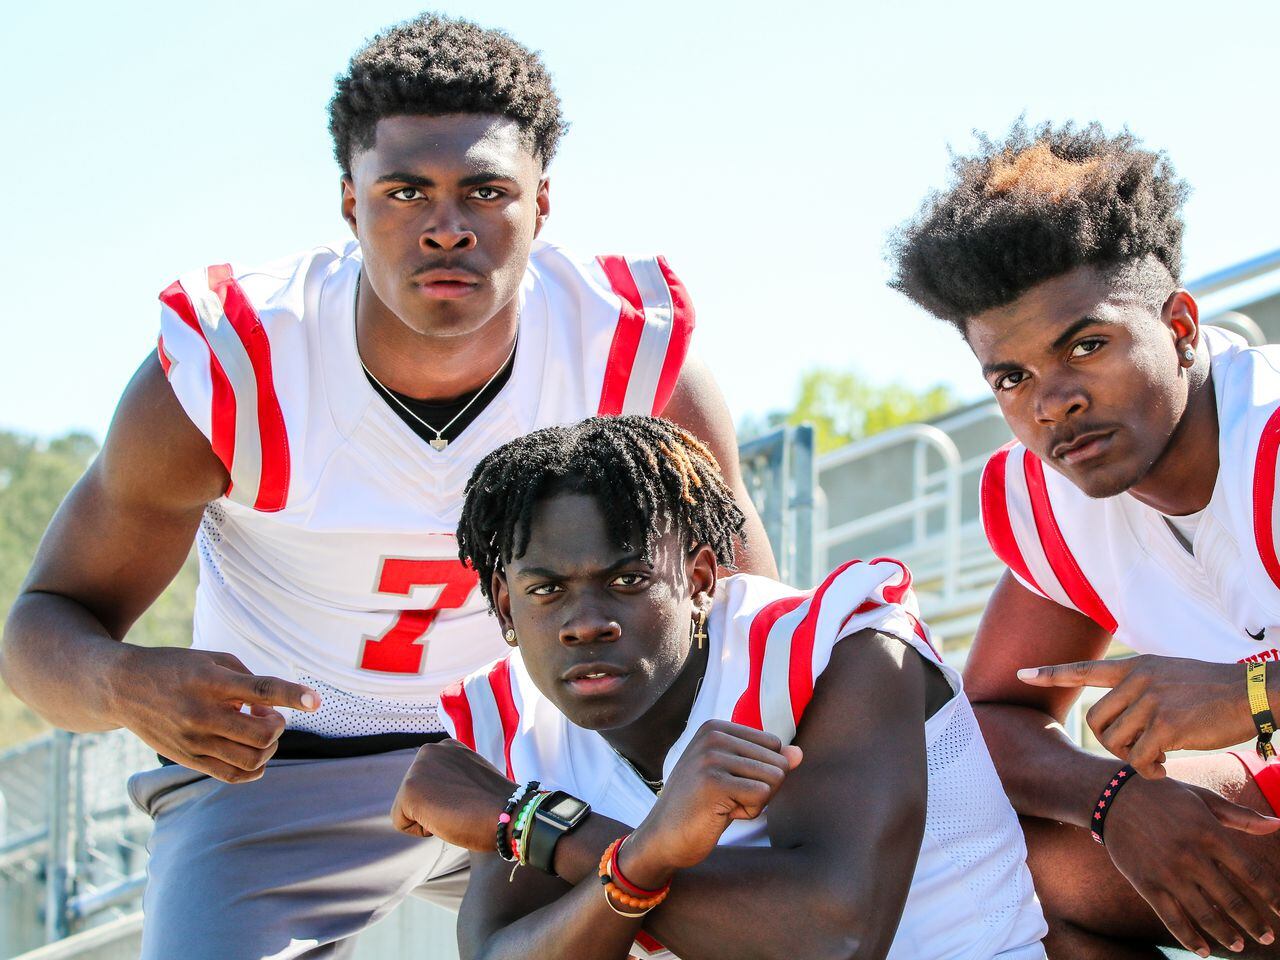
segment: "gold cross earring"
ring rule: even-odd
[[[691,622],[691,641],[696,642],[698,649],[702,649],[707,638],[705,627],[707,615],[705,609],[699,607],[696,622]]]

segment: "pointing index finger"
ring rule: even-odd
[[[316,710],[320,705],[319,695],[308,687],[275,677],[252,675],[239,676],[233,675],[227,679],[226,687],[233,697],[245,703],[292,708],[310,712]]]
[[[1018,679],[1030,685],[1045,687],[1078,687],[1082,686],[1113,687],[1120,683],[1128,674],[1130,666],[1123,660],[1093,660],[1021,669],[1017,671]]]

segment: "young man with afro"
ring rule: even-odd
[[[542,430],[502,446],[480,463],[469,485],[458,535],[514,651],[445,691],[441,700],[456,741],[423,747],[399,792],[392,817],[410,835],[436,835],[472,850],[473,879],[459,916],[462,957],[624,960],[629,954],[702,960],[849,957],[914,960],[1043,958],[1044,919],[1034,897],[1017,819],[1000,786],[957,673],[940,660],[919,617],[908,568],[891,559],[845,562],[810,593],[745,573],[721,578],[717,569],[731,567],[743,519],[709,449],[685,430],[655,418],[628,416]]]
[[[378,35],[354,56],[330,103],[330,126],[341,171],[341,214],[355,238],[262,266],[223,264],[189,272],[163,291],[160,344],[127,388],[100,456],[70,494],[50,527],[4,632],[3,675],[14,691],[53,723],[78,732],[127,727],[168,761],[133,778],[131,794],[154,818],[143,949],[146,959],[346,956],[352,937],[414,890],[455,909],[467,881],[466,852],[435,841],[424,847],[392,829],[385,814],[416,747],[444,736],[437,705],[441,687],[502,651],[474,571],[459,562],[455,535],[465,480],[485,453],[531,430],[599,414],[660,413],[705,435],[723,463],[752,535],[748,566],[773,573],[768,545],[739,478],[733,426],[713,379],[687,352],[694,322],[690,298],[665,259],[606,256],[583,260],[538,239],[551,210],[548,168],[564,129],[558,100],[541,60],[504,33],[428,14]],[[195,538],[202,565],[192,649],[145,649],[120,642],[181,566]]]
[[[1197,302],[1180,284],[1183,201],[1188,190],[1165,158],[1126,132],[1109,137],[1099,126],[1028,129],[1019,123],[1007,137],[955,162],[953,184],[929,199],[894,241],[897,289],[962,332],[1017,441],[992,457],[981,482],[982,517],[991,546],[1008,566],[985,611],[964,674],[996,766],[1027,833],[1029,863],[1050,924],[1049,955],[1068,959],[1160,957],[1155,945],[1177,942],[1201,955],[1277,956],[1280,902],[1280,776],[1268,740],[1280,677],[1264,668],[1280,654],[1280,591],[1275,498],[1280,425],[1280,348],[1250,348],[1234,335],[1201,326]],[[1072,742],[1060,727],[1082,684],[1113,688],[1088,713],[1089,724],[1116,759],[1091,755]],[[1173,749],[1219,750],[1257,737],[1257,751],[1169,757]],[[1114,641],[1140,656],[1102,661]]]

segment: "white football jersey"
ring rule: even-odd
[[[1002,789],[958,676],[937,654],[918,612],[908,569],[898,561],[846,562],[812,592],[801,592],[765,578],[741,574],[720,581],[708,623],[709,664],[684,733],[671,748],[662,767],[666,779],[705,720],[722,718],[767,731],[789,744],[837,641],[871,628],[901,639],[938,667],[955,692],[950,701],[924,724],[929,788],[925,831],[911,887],[889,956],[893,960],[972,960],[1044,958],[1040,941],[1047,930],[1025,862],[1025,846],[1017,818]],[[588,801],[597,812],[631,826],[641,823],[657,798],[598,733],[575,726],[532,684],[518,650],[445,690],[441,702],[448,731],[519,783],[534,779]],[[768,846],[767,809],[758,819],[731,823],[719,842],[724,845]],[[633,950],[637,955],[671,957],[670,952],[645,933]],[[892,764],[896,745],[884,743],[884,761]]]
[[[695,320],[686,292],[664,260],[604,256],[583,263],[544,241],[535,244],[519,293],[519,335],[510,378],[498,394],[444,451],[429,447],[376,393],[363,372],[356,347],[355,299],[362,254],[354,240],[256,269],[221,265],[185,275],[162,293],[160,357],[173,391],[231,474],[231,487],[207,509],[197,540],[201,570],[195,614],[194,647],[236,654],[253,672],[277,675],[316,687],[324,702],[317,714],[289,714],[289,727],[330,736],[439,731],[436,704],[442,686],[507,649],[481,595],[474,571],[460,563],[455,533],[466,482],[480,458],[504,443],[541,427],[571,423],[596,414],[660,413],[674,392]]]
[[[1189,554],[1160,514],[1127,494],[1094,500],[1015,442],[997,452],[986,466],[981,485],[982,518],[991,547],[1027,589],[1087,616],[1136,652],[1220,662],[1271,660],[1280,657],[1280,563],[1277,555],[1276,467],[1280,438],[1280,347],[1251,348],[1232,334],[1207,326],[1201,330],[1210,355],[1219,426],[1219,471],[1212,497],[1199,522]]]

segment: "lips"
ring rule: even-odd
[[[594,696],[612,693],[622,686],[628,674],[626,670],[608,663],[595,662],[575,665],[562,675],[562,681],[576,694],[583,696]]]
[[[1051,457],[1068,465],[1074,465],[1094,458],[1105,452],[1115,434],[1115,429],[1089,431],[1054,445],[1051,450]]]
[[[415,274],[413,280],[416,286],[429,296],[444,299],[452,299],[468,295],[477,289],[483,281],[482,277],[471,272],[454,269],[429,269]]]

